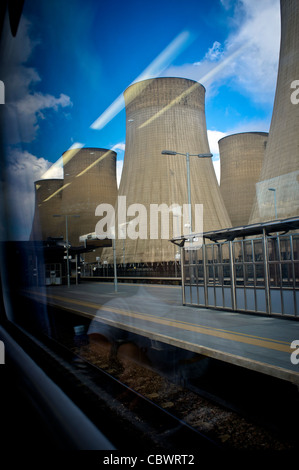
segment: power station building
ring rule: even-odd
[[[231,220],[233,226],[240,226],[248,224],[255,196],[256,184],[259,180],[267,143],[268,134],[263,132],[247,132],[227,136],[219,140],[218,144],[219,146],[221,170],[221,178],[220,187],[223,199]]]
[[[281,38],[279,64],[276,91],[273,112],[268,141],[259,181],[256,185],[256,198],[250,219],[250,223],[272,220],[276,217],[280,219],[299,215],[299,105],[298,101],[299,61],[299,0],[281,0]]]
[[[49,237],[64,237],[74,248],[83,243],[78,240],[82,235],[94,232],[98,218],[95,214],[96,209],[99,204],[105,203],[114,206],[117,198],[116,165],[116,153],[108,149],[95,148],[70,149],[62,154],[64,174],[64,180],[41,180],[35,183],[36,191],[36,208],[31,239],[40,240],[45,240]],[[95,253],[85,253],[86,261],[96,261],[97,249]]]
[[[82,148],[73,155],[72,151],[67,151],[62,155],[63,159],[64,177],[64,188],[62,194],[61,214],[69,216],[68,237],[71,244],[75,246],[79,245],[79,238],[84,234],[94,232],[98,218],[95,214],[96,209],[98,205],[103,203],[110,204],[114,207],[117,197],[116,166],[116,153],[111,150],[99,148]]]
[[[214,230],[231,226],[231,222],[223,201],[211,158],[202,158],[191,155],[210,154],[207,134],[205,112],[205,88],[196,81],[180,78],[156,78],[135,83],[125,90],[124,95],[126,110],[126,147],[122,175],[118,195],[125,198],[126,207],[130,214],[126,221],[121,224],[126,233],[126,238],[115,241],[118,263],[124,259],[128,263],[157,262],[174,261],[177,249],[168,241],[174,234],[179,235],[190,230],[190,217],[184,219],[177,213],[169,216],[169,235],[165,239],[161,235],[161,228],[166,218],[158,220],[158,234],[155,238],[151,232],[153,221],[150,211],[162,205],[169,208],[173,205],[182,207],[188,204],[188,191],[186,161],[186,153],[190,154],[190,188],[192,212],[192,229],[195,230],[196,215],[194,210],[195,204],[203,204],[203,230]],[[134,215],[138,220],[138,226],[135,219],[135,229],[142,235],[133,240],[130,220],[134,220]],[[163,155],[162,150],[168,150],[184,154]],[[137,204],[142,205],[147,211],[139,213]]]
[[[50,237],[57,237],[63,234],[65,225],[61,219],[54,217],[55,214],[61,214],[61,209],[62,195],[63,179],[42,179],[34,182],[35,191],[35,209],[34,216],[30,238],[30,240],[45,240]]]
[[[126,114],[126,147],[119,191],[116,180],[116,153],[108,149],[96,148],[70,149],[63,154],[64,180],[40,180],[35,182],[36,204],[31,240],[45,240],[49,237],[62,237],[70,242],[77,262],[80,254],[88,249],[81,249],[83,236],[96,232],[99,224],[108,229],[108,217],[103,225],[105,209],[96,214],[96,209],[102,204],[112,206],[114,218],[111,222],[117,239],[111,248],[110,239],[105,248],[84,254],[86,262],[91,264],[89,276],[94,272],[102,278],[132,277],[166,277],[166,264],[177,278],[178,268],[179,248],[191,243],[189,234],[203,232],[203,242],[191,252],[183,250],[180,265],[184,304],[268,314],[299,315],[299,305],[297,284],[298,264],[298,233],[285,233],[298,231],[299,201],[299,0],[281,0],[281,41],[277,83],[270,132],[246,132],[227,136],[219,140],[222,184],[218,184],[210,152],[205,118],[205,88],[199,83],[189,79],[169,77],[150,79],[134,83],[124,91]],[[61,254],[56,272],[64,274],[61,266],[67,265],[68,282],[70,277],[69,257],[63,263]],[[107,230],[108,239],[113,234]],[[101,262],[94,266],[99,256]],[[52,254],[49,242],[48,253]],[[78,271],[76,262],[76,280]]]

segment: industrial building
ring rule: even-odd
[[[232,214],[233,209],[243,200],[244,211],[248,213],[251,201],[246,202],[243,198],[248,190],[245,180],[241,182],[241,175],[236,175],[236,169],[240,168],[246,155],[246,151],[241,151],[235,167],[230,159],[233,152],[229,147],[232,136],[219,142],[221,161],[221,187],[233,224],[232,229],[204,232],[205,242],[191,260],[188,256],[182,259],[182,286],[183,302],[188,305],[267,315],[273,315],[294,318],[298,317],[299,311],[298,269],[299,187],[299,101],[294,98],[299,76],[299,4],[297,0],[281,0],[281,43],[276,91],[272,119],[268,138],[261,136],[267,143],[259,177],[256,183],[256,190],[249,222],[243,226],[236,226],[236,220]],[[234,197],[241,200],[234,204],[232,200],[228,200],[229,189],[233,193],[235,185],[239,187]],[[243,172],[248,173],[248,184],[254,182],[246,165]],[[182,244],[188,238],[183,237],[172,240],[176,244]]]
[[[98,219],[94,213],[98,205],[103,203],[110,204],[114,207],[117,196],[116,167],[116,153],[108,149],[96,148],[81,148],[73,155],[72,151],[67,151],[62,155],[63,159],[64,177],[64,188],[62,192],[62,199],[61,214],[69,217],[68,232],[68,238],[72,246],[76,246],[80,244],[79,239],[81,235],[87,234],[95,231],[95,227]]]
[[[299,105],[293,98],[295,90],[294,86],[299,78],[299,4],[297,0],[282,0],[281,5],[281,40],[277,84],[274,105],[267,147],[259,181],[256,185],[256,197],[249,223],[262,222],[276,218],[280,219],[299,215],[299,134],[298,130],[299,118]]]
[[[201,158],[193,155],[210,154],[207,134],[205,112],[205,88],[196,81],[180,78],[157,78],[142,81],[132,85],[125,90],[124,95],[126,110],[126,146],[122,176],[118,195],[126,197],[126,207],[136,203],[141,204],[146,208],[147,217],[139,213],[139,226],[145,230],[142,237],[134,239],[127,236],[125,240],[116,240],[116,250],[118,262],[135,263],[146,263],[174,261],[177,251],[169,242],[175,229],[180,233],[185,229],[182,219],[176,220],[180,227],[174,228],[176,223],[169,219],[169,236],[167,240],[158,235],[156,239],[151,238],[149,214],[151,205],[159,205],[163,204],[167,206],[188,204],[188,189],[186,159],[186,154],[190,153],[190,188],[192,212],[192,220],[195,221],[194,204],[203,204],[203,230],[212,230],[232,226],[222,198],[211,158]],[[163,149],[182,154],[163,155]],[[110,260],[108,250],[104,250],[108,260]],[[128,223],[124,222],[124,227],[128,228]]]
[[[263,132],[246,132],[227,136],[219,140],[218,144],[219,146],[221,170],[221,178],[220,187],[222,196],[233,226],[247,225],[248,224],[255,196],[255,192],[256,184],[259,180],[261,170],[267,143],[268,134]]]
[[[195,204],[203,206],[203,220],[202,231],[206,233],[232,227],[297,216],[299,212],[299,135],[298,131],[299,105],[292,100],[293,84],[299,76],[299,4],[293,0],[281,1],[281,44],[277,85],[270,132],[246,132],[225,137],[219,141],[221,168],[221,185],[218,184],[211,157],[207,134],[205,111],[205,88],[198,82],[183,78],[167,77],[144,80],[129,86],[124,93],[126,113],[126,147],[120,187],[117,192],[116,173],[116,153],[110,150],[98,148],[85,148],[67,151],[63,155],[64,180],[54,180],[50,183],[36,182],[36,211],[32,233],[37,240],[38,219],[41,226],[41,240],[51,236],[64,236],[73,247],[80,245],[79,237],[94,232],[99,218],[95,214],[96,207],[103,203],[112,205],[115,210],[116,243],[114,254],[112,248],[104,248],[100,254],[101,265],[113,264],[115,254],[118,265],[172,263],[179,259],[179,249],[168,242],[172,237],[199,231],[196,222]],[[153,237],[151,211],[153,206],[158,207],[157,229]],[[187,218],[175,210],[175,206],[181,208],[191,202],[192,209]],[[85,261],[94,263],[99,259],[99,252],[85,256]],[[162,237],[162,227],[166,222],[168,237]],[[163,206],[169,211],[161,215]],[[190,165],[188,173],[188,158]]]
[[[89,248],[82,245],[79,239],[82,234],[87,234],[94,231],[98,219],[95,215],[96,207],[103,202],[114,206],[117,196],[116,169],[116,152],[107,149],[97,148],[82,148],[67,151],[62,154],[64,174],[64,179],[58,179],[40,180],[35,182],[36,205],[31,236],[31,241],[45,241],[51,238],[66,242],[73,248],[77,248],[77,252],[81,253],[81,257],[87,263],[95,263],[98,257],[100,257],[102,248],[95,248],[99,245],[93,240]],[[107,246],[107,242],[102,245]]]
[[[50,237],[58,237],[64,234],[64,225],[63,220],[52,216],[61,213],[62,190],[63,184],[63,179],[42,179],[34,182],[35,190],[35,209],[34,216],[30,238],[33,241],[40,241],[45,240]]]

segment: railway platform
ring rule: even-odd
[[[212,309],[182,306],[181,290],[180,286],[124,284],[119,284],[116,293],[113,283],[82,283],[78,285],[64,286],[53,286],[45,288],[37,288],[26,292],[29,296],[78,315],[78,326],[82,317],[90,319],[89,332],[99,332],[108,336],[119,329],[148,338],[154,343],[169,345],[275,377],[299,385],[299,321],[279,317],[248,314]]]

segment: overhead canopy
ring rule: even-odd
[[[201,237],[216,242],[222,240],[226,241],[233,240],[240,237],[255,236],[261,234],[265,231],[267,235],[274,233],[285,233],[299,229],[299,217],[294,217],[285,219],[269,221],[270,222],[259,223],[243,226],[227,228],[215,231],[205,232],[201,234],[192,234],[193,237]],[[185,235],[180,237],[176,237],[170,240],[173,243],[179,246],[183,246],[186,240],[190,239],[190,235]]]

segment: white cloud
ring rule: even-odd
[[[214,169],[215,171],[218,183],[220,186],[221,170],[220,159],[216,160],[213,160]]]
[[[272,102],[275,91],[279,53],[280,33],[280,17],[279,0],[240,0],[235,6],[234,16],[235,30],[228,38],[223,46],[217,41],[210,47],[202,60],[193,64],[186,64],[180,67],[171,67],[165,72],[165,76],[179,76],[192,79],[200,82],[207,88],[207,92],[210,96],[217,92],[218,87],[228,82],[232,86],[250,95],[254,101]],[[260,131],[269,132],[269,123],[262,120],[246,120],[242,119],[239,124],[233,128],[227,129],[225,133],[217,130],[208,130],[208,137],[211,153],[213,153],[213,163],[218,181],[220,184],[221,170],[218,141],[224,136],[242,132]],[[229,0],[220,1],[227,10],[234,4]]]
[[[227,10],[231,8],[232,6],[233,0],[220,0],[221,3],[223,7]]]
[[[263,2],[255,0],[242,0],[242,5],[244,13],[244,20],[237,33],[232,35],[228,40],[227,49],[238,47],[239,44],[247,44],[245,52],[234,65],[235,75],[234,79],[237,85],[251,93],[258,100],[262,99],[265,100],[272,99],[276,83],[280,41],[280,15],[279,0],[263,0]]]
[[[69,97],[61,93],[59,98],[55,98],[54,96],[48,94],[36,93],[33,94],[29,94],[24,97],[15,104],[19,112],[25,116],[35,115],[35,117],[37,112],[41,118],[44,119],[44,115],[40,111],[49,108],[51,108],[57,111],[59,106],[65,107],[71,104]]]
[[[111,150],[117,152],[117,157],[116,170],[117,186],[119,187],[120,182],[122,173],[123,165],[123,161],[125,149],[125,142],[119,142],[112,146]]]
[[[64,178],[64,174],[63,167],[62,158],[61,158],[50,167],[46,172],[41,175],[41,179],[62,179]]]
[[[250,95],[253,100],[269,102],[273,101],[276,82],[280,40],[280,15],[279,0],[239,0],[235,5],[233,21],[234,29],[223,45],[217,39],[211,46],[202,60],[193,63],[170,67],[165,71],[164,76],[176,76],[193,79],[203,84],[209,93],[215,92],[219,86],[228,83],[232,86]],[[223,5],[227,10],[232,2],[222,0]]]
[[[226,129],[226,134],[229,135],[238,133],[249,132],[269,132],[269,123],[267,120],[263,120],[253,119],[249,120],[243,119],[240,123],[228,129]]]
[[[34,182],[42,177],[45,171],[51,166],[50,162],[43,158],[39,158],[26,151],[24,151],[20,148],[14,148],[9,150],[5,172],[5,182],[2,182],[2,190],[5,197],[5,204],[9,214],[9,219],[7,222],[10,229],[10,236],[14,239],[21,239],[25,240],[29,237],[31,229],[34,212],[35,201],[34,186]]]
[[[223,132],[215,130],[209,130],[207,131],[209,144],[211,153],[213,154],[213,156],[217,158],[219,155],[219,150],[218,141],[222,138],[226,136],[227,134]]]
[[[11,178],[19,180],[19,186],[23,187],[27,186],[28,179],[34,181],[40,178],[40,177],[51,164],[49,161],[43,158],[39,158],[33,155],[29,152],[25,150],[24,151],[18,148],[12,148],[9,152],[7,157],[7,161],[6,174]]]
[[[29,94],[31,93],[25,95],[17,101],[10,103],[6,103],[6,127],[9,144],[21,142],[30,143],[35,139],[39,128],[39,121],[46,118],[45,111],[50,109],[57,111],[61,107],[63,108],[72,105],[70,98],[64,94],[60,94],[60,98],[55,98],[53,95],[38,93]]]
[[[208,49],[208,51],[205,56],[205,59],[208,60],[213,61],[219,59],[223,53],[223,46],[217,41],[215,41],[212,47]]]
[[[53,163],[49,169],[43,174],[42,173],[41,179],[63,179],[64,175],[63,162],[63,156],[61,156],[57,161]],[[84,143],[74,142],[67,150],[68,152],[72,151],[72,156],[74,156],[76,152],[80,149],[84,147]]]
[[[38,42],[37,40],[31,40],[30,22],[22,17],[19,27],[17,36],[13,39],[10,34],[4,35],[4,40],[6,43],[2,49],[4,51],[0,57],[1,78],[5,84],[5,99],[4,118],[2,123],[5,139],[5,143],[9,145],[16,144],[23,142],[29,143],[35,139],[39,128],[39,121],[46,118],[45,110],[50,110],[57,111],[62,108],[68,107],[72,105],[71,98],[62,93],[59,97],[35,91],[36,86],[42,81],[38,71],[26,64]]]
[[[217,179],[219,184],[220,184],[220,167],[219,148],[218,141],[222,138],[226,136],[227,134],[220,131],[214,130],[209,130],[207,131],[209,144],[211,153],[213,154],[213,163]]]
[[[119,189],[119,186],[123,169],[124,163],[124,154],[126,147],[126,146],[125,142],[119,142],[113,146],[111,150],[114,150],[114,152],[117,152],[116,171],[116,176],[117,186]]]
[[[120,182],[123,168],[123,160],[117,160],[117,165],[116,169],[117,175],[117,186],[119,187]]]
[[[62,93],[57,97],[36,90],[36,86],[41,82],[41,78],[37,70],[27,64],[38,41],[31,38],[30,24],[23,16],[20,22],[17,36],[13,39],[11,34],[3,34],[3,53],[0,57],[1,78],[5,84],[5,106],[2,111],[1,122],[3,141],[5,148],[5,167],[3,171],[6,180],[1,182],[1,188],[5,197],[6,225],[10,232],[9,237],[13,239],[28,239],[31,229],[35,203],[34,182],[42,177],[52,164],[44,158],[40,158],[23,149],[21,143],[30,143],[36,138],[40,121],[46,119],[49,110],[56,112],[61,109],[72,105],[70,97]],[[56,168],[57,172],[51,177],[62,177],[61,170]],[[8,27],[6,22],[4,28]]]
[[[125,144],[124,142],[120,142],[116,144],[112,147],[112,150],[116,152],[119,151],[124,152],[125,150]]]

